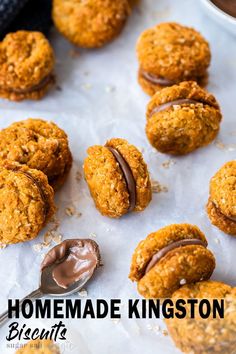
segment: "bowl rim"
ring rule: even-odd
[[[230,23],[235,26],[236,24],[236,18],[228,14],[218,7],[210,0],[202,0],[203,3],[209,8],[218,16],[225,20],[227,20],[228,23]]]

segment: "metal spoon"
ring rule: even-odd
[[[87,282],[91,276],[85,276],[78,281],[74,283],[66,289],[59,286],[54,280],[52,274],[55,264],[42,270],[40,283],[39,288],[28,295],[19,302],[19,307],[21,308],[23,303],[25,299],[35,300],[42,297],[47,295],[49,296],[58,297],[71,295],[79,291]],[[0,327],[10,320],[8,316],[8,311],[7,311],[0,315]]]

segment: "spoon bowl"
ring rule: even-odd
[[[67,288],[63,288],[58,285],[53,278],[53,277],[52,273],[55,266],[56,265],[52,265],[42,270],[41,275],[41,279],[39,289],[41,291],[42,295],[47,295],[55,297],[66,296],[68,296],[73,294],[77,292],[86,284],[90,277],[90,276],[86,275],[86,272],[85,274],[80,280],[74,283]]]

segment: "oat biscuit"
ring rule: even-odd
[[[137,53],[140,67],[138,76],[139,82],[144,91],[150,95],[152,95],[157,91],[164,87],[173,85],[183,81],[191,80],[196,81],[200,84],[205,84],[207,76],[207,70],[210,63],[211,55],[209,46],[206,40],[202,37],[200,33],[191,28],[186,27],[176,23],[162,23],[154,27],[143,32],[140,37],[137,44]]]
[[[38,339],[36,340],[32,340],[27,343],[27,345],[20,349],[16,351],[16,354],[60,354],[60,352],[59,347],[50,340],[42,340]]]
[[[55,124],[55,123],[38,119],[29,119],[17,122],[12,124],[7,128],[0,131],[0,161],[6,160],[18,162],[18,163],[27,165],[31,168],[40,170],[46,174],[50,183],[54,189],[58,189],[64,182],[70,170],[72,163],[72,156],[69,148],[68,139],[66,133]]]
[[[55,211],[54,199],[54,193],[52,188],[48,183],[47,177],[40,171],[14,163],[6,163],[0,167],[0,244],[12,244],[31,240],[35,238],[41,230],[51,218]]]
[[[218,315],[215,319],[212,314],[208,319],[203,319],[198,315],[193,319],[190,317],[190,313],[188,312],[186,317],[182,319],[174,318],[165,320],[169,332],[177,347],[184,353],[203,354],[215,353],[224,354],[235,353],[236,343],[236,289],[226,284],[214,281],[205,281],[184,286],[178,290],[173,295],[172,299],[207,299],[210,301],[213,299],[224,300],[224,318],[220,319]]]
[[[111,41],[120,34],[127,20],[130,13],[130,6],[128,0],[121,0],[117,1],[111,0],[89,0],[85,1],[75,0],[70,0],[66,1],[62,0],[53,0],[53,17],[54,23],[58,30],[70,41],[76,45],[81,47],[92,48],[100,47]]]
[[[219,106],[214,96],[198,86],[196,82],[190,81],[186,81],[174,86],[165,88],[155,94],[150,101],[147,108],[147,114],[146,133],[151,145],[161,152],[176,155],[180,155],[189,153],[200,147],[204,147],[212,142],[218,134],[222,117]]]
[[[236,160],[233,160],[223,165],[220,169],[212,178],[210,182],[210,193],[207,208],[208,215],[213,225],[217,226],[222,231],[233,236],[236,236]]]
[[[187,224],[172,224],[161,229],[156,232],[152,233],[139,243],[133,255],[131,265],[129,278],[138,283],[138,290],[140,294],[146,298],[163,298],[170,297],[174,291],[180,288],[180,285],[187,284],[201,280],[205,280],[209,279],[215,267],[215,259],[213,255],[207,248],[207,241],[203,233],[195,226]]]
[[[130,144],[125,140],[116,138],[108,141],[105,146],[93,146],[88,149],[88,156],[84,162],[84,174],[96,206],[102,215],[117,218],[131,211],[141,211],[145,209],[151,200],[152,193],[149,175],[146,164],[140,151],[134,146]]]
[[[20,101],[26,99],[31,99],[36,100],[43,97],[54,82],[53,67],[54,69],[54,55],[53,50],[48,41],[43,34],[39,32],[23,31],[16,31],[18,32],[6,34],[6,36],[0,44],[0,97],[15,101]]]

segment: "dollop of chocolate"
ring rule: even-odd
[[[146,71],[142,69],[141,68],[140,72],[143,78],[150,82],[150,83],[159,85],[165,87],[174,85],[176,83],[175,81],[160,77],[157,76],[153,74],[149,73]]]
[[[94,241],[90,239],[69,239],[64,241],[50,250],[45,257],[41,265],[41,269],[42,271],[47,267],[54,265],[52,272],[53,279],[57,284],[59,286],[66,289],[73,284],[78,281],[86,278],[87,281],[91,278],[95,271],[101,264],[101,260],[99,248],[98,244]]]
[[[220,9],[229,15],[235,18],[236,18],[236,4],[235,0],[212,0],[210,1]]]
[[[202,246],[206,248],[206,245],[202,240],[198,239],[184,239],[177,241],[167,245],[153,255],[147,266],[145,270],[145,274],[147,274],[163,257],[171,251],[178,248],[189,245],[198,245]]]
[[[119,151],[115,149],[108,146],[106,146],[113,155],[117,161],[124,176],[126,182],[129,195],[129,203],[130,201],[128,212],[130,212],[134,210],[136,203],[136,183],[130,167]]]
[[[188,99],[188,98],[186,99],[179,99],[168,102],[160,105],[154,108],[149,115],[149,118],[153,116],[154,114],[165,110],[175,105],[190,104],[198,104],[202,102],[200,102],[192,99]]]

